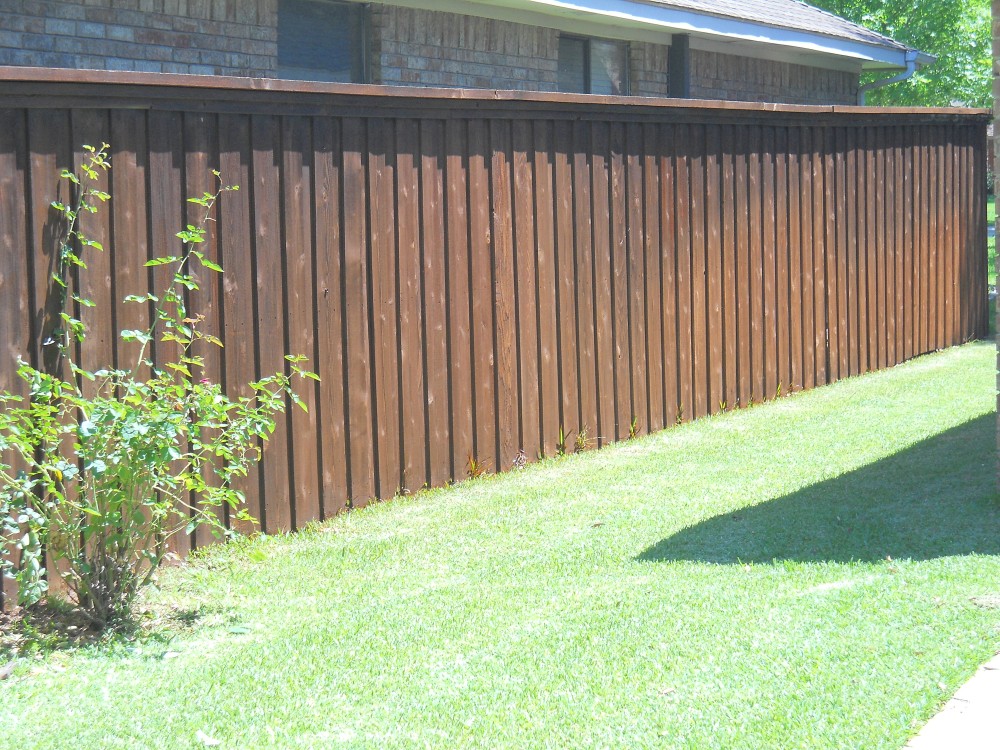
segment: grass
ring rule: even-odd
[[[1000,578],[1000,504],[994,491],[996,418],[994,412],[995,347],[979,343],[926,356],[896,368],[585,454],[549,460],[505,476],[483,478],[345,515],[294,537],[245,540],[169,572],[148,603],[155,617],[145,637],[62,651],[23,649],[12,678],[0,683],[0,747],[189,748],[221,741],[220,747],[523,748],[900,748],[977,667],[1000,649]]]

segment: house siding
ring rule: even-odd
[[[859,75],[854,73],[692,49],[691,56],[691,94],[693,98],[798,104],[856,104]]]
[[[0,64],[216,75],[271,77],[277,69],[277,0],[8,0],[0,11]],[[558,30],[458,14],[373,4],[371,14],[370,81],[379,84],[553,91],[557,90]],[[691,96],[698,98],[816,104],[854,104],[858,74],[712,52],[692,50]],[[630,43],[630,89],[634,96],[668,96],[668,44]]]

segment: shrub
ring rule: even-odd
[[[289,370],[250,383],[252,397],[230,398],[204,376],[200,347],[223,344],[198,328],[203,317],[189,314],[184,297],[198,291],[194,270],[223,271],[199,250],[213,207],[223,193],[239,188],[220,184],[216,192],[188,200],[204,208],[204,219],[178,233],[182,245],[178,255],[164,255],[146,263],[172,269],[171,281],[161,295],[129,296],[125,301],[155,308],[149,330],[121,330],[121,338],[137,349],[132,369],[86,369],[74,357],[74,348],[86,338],[86,326],[71,311],[93,307],[73,280],[86,271],[83,253],[104,249],[81,232],[78,220],[84,212],[93,213],[110,197],[93,185],[109,167],[107,143],[98,148],[85,147],[89,155],[79,174],[63,171],[77,197],[74,204],[52,203],[65,222],[57,272],[52,277],[62,303],[59,327],[46,343],[58,351],[58,365],[44,372],[19,359],[17,374],[27,384],[28,398],[0,391],[0,570],[17,581],[20,604],[31,605],[47,595],[46,555],[83,613],[100,628],[130,620],[136,596],[164,560],[167,539],[205,525],[217,536],[226,533],[221,508],[228,507],[232,516],[247,518],[243,495],[233,482],[261,457],[259,446],[275,428],[275,416],[285,410],[286,398],[305,408],[291,387],[291,377],[317,378],[302,367],[303,357],[287,357]]]

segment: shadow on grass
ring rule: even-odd
[[[830,480],[824,481],[771,501],[715,517],[685,529],[651,546],[636,558],[642,561],[695,561],[715,563],[769,563],[776,560],[849,562],[856,561],[873,562],[884,558],[922,560],[948,556],[978,554],[1000,555],[1000,500],[995,492],[997,415],[987,414],[923,441],[899,453]]]

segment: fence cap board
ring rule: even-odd
[[[967,108],[915,108],[826,105],[801,105],[734,101],[611,96],[547,92],[345,84],[262,78],[0,66],[0,108],[45,108],[78,104],[93,107],[97,98],[106,109],[173,109],[191,111],[193,106],[205,112],[331,115],[366,117],[405,116],[439,116],[443,108],[452,116],[516,118],[523,115],[556,119],[620,119],[725,122],[752,122],[771,123],[791,121],[852,126],[883,124],[888,117],[896,118],[898,124],[911,124],[990,120],[990,110]],[[511,101],[522,104],[520,111],[509,107]]]

